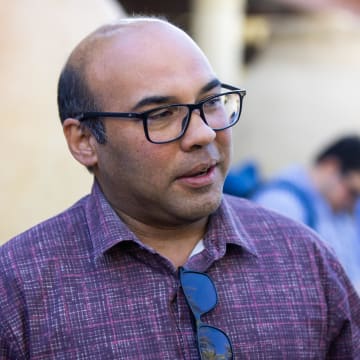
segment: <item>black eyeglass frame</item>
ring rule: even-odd
[[[81,122],[90,119],[104,117],[130,119],[141,119],[143,123],[144,132],[147,140],[152,143],[157,144],[163,144],[173,142],[181,138],[185,133],[190,122],[191,116],[193,111],[198,109],[200,111],[200,115],[203,121],[208,125],[203,109],[203,104],[218,96],[230,94],[239,94],[240,102],[240,108],[237,120],[227,126],[220,128],[211,129],[215,131],[222,131],[235,125],[239,121],[242,110],[243,99],[246,94],[246,90],[235,87],[234,86],[221,83],[221,87],[231,91],[210,96],[200,102],[193,104],[173,104],[157,107],[140,113],[132,112],[85,112],[80,114],[75,118]],[[177,137],[170,140],[162,141],[155,141],[150,138],[147,122],[148,115],[155,111],[161,110],[165,108],[174,107],[178,106],[188,107],[188,114],[181,132]]]
[[[217,327],[208,324],[201,321],[201,316],[206,314],[211,311],[217,306],[218,302],[218,296],[215,285],[213,281],[209,275],[205,273],[186,269],[183,267],[179,267],[179,274],[180,284],[183,290],[184,295],[187,303],[191,311],[195,321],[197,338],[197,343],[198,349],[201,359],[203,359],[203,355],[202,353],[199,335],[202,328],[206,328],[214,330],[219,333],[226,338],[228,344],[230,349],[231,355],[230,360],[234,358],[233,352],[233,348],[229,336],[221,329]],[[200,275],[201,276],[206,277],[211,284],[214,291],[215,302],[213,306],[209,309],[207,311],[203,312],[196,311],[196,307],[192,304],[184,286],[182,278],[185,273],[190,274]]]

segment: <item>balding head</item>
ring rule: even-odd
[[[61,73],[58,86],[58,92],[59,114],[62,122],[68,117],[74,116],[78,111],[74,105],[74,111],[70,111],[71,105],[63,104],[67,95],[73,98],[79,96],[92,97],[87,82],[86,74],[89,66],[99,54],[98,50],[105,46],[112,37],[124,32],[124,31],[143,27],[151,23],[165,23],[165,21],[157,18],[129,18],[122,19],[113,24],[107,24],[100,27],[83,39],[74,49],[70,55]],[[85,110],[80,108],[80,112]],[[71,103],[70,99],[66,101]],[[66,109],[63,109],[64,105]]]
[[[78,44],[69,57],[60,76],[58,88],[58,102],[60,118],[62,122],[66,119],[76,117],[81,113],[87,111],[105,111],[105,100],[112,96],[113,78],[113,72],[123,70],[124,84],[126,79],[132,82],[131,75],[147,76],[146,71],[152,72],[152,69],[144,70],[143,65],[150,61],[153,56],[158,56],[160,52],[164,59],[172,55],[176,48],[179,54],[185,56],[189,49],[199,53],[200,58],[204,58],[202,52],[190,37],[182,30],[162,19],[146,17],[142,18],[132,18],[122,19],[115,23],[102,26],[86,37]],[[94,131],[99,142],[104,143],[105,139],[104,127],[98,122],[91,121],[86,124]],[[154,58],[152,62],[160,64],[160,59]],[[116,63],[110,60],[116,56]],[[156,81],[156,79],[149,78],[149,81]]]
[[[145,17],[143,18],[130,18],[122,19],[115,23],[103,25],[83,39],[75,48],[72,52],[65,66],[69,66],[83,72],[86,71],[89,64],[97,59],[100,54],[101,56],[101,51],[107,47],[115,37],[119,39],[120,37],[125,46],[127,35],[152,27],[161,25],[171,27],[179,32],[179,29],[162,19]]]

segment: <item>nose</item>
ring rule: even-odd
[[[216,137],[216,132],[208,126],[205,119],[203,114],[200,109],[191,109],[189,116],[190,116],[188,126],[184,135],[180,140],[181,146],[186,152],[194,148],[197,148],[205,146],[214,141]]]

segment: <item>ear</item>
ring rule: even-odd
[[[78,119],[68,118],[63,123],[63,131],[70,151],[73,156],[78,162],[87,167],[90,168],[96,165],[97,163],[96,141],[90,131],[83,126],[81,124]]]

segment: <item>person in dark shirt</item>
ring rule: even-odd
[[[59,112],[68,146],[74,158],[91,172],[94,182],[91,193],[60,214],[15,237],[0,248],[0,359],[7,359],[246,359],[357,359],[360,353],[360,300],[335,256],[308,228],[245,200],[223,194],[223,184],[231,159],[231,127],[239,121],[245,91],[220,81],[203,53],[190,37],[177,27],[163,20],[148,18],[129,18],[100,28],[83,40],[72,52],[61,74],[58,89]]]

